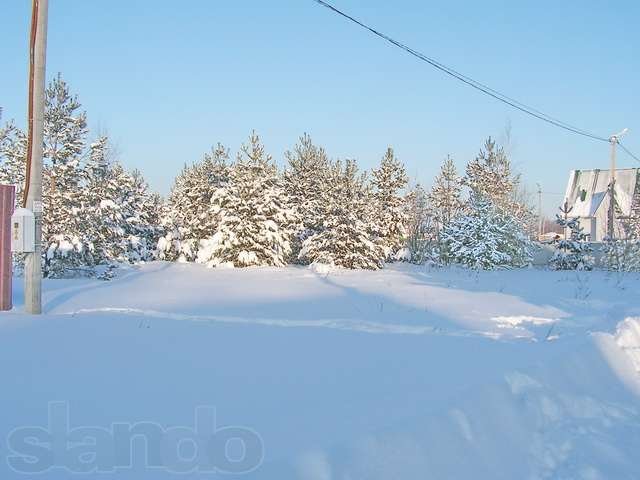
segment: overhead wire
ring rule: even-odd
[[[610,138],[602,136],[574,126],[568,123],[553,117],[543,112],[506,95],[449,67],[426,55],[381,32],[339,9],[324,0],[311,0],[337,14],[417,58],[463,83],[485,94],[522,112],[547,123],[575,134],[604,142],[611,142]],[[636,160],[640,161],[633,153],[621,144],[619,144],[624,151]]]
[[[635,160],[639,162],[640,164],[640,158],[634,154],[626,147],[621,143],[619,141],[618,144],[623,150],[624,151]]]

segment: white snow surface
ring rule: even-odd
[[[210,269],[198,264],[156,262],[121,271],[114,280],[45,280],[44,316],[23,315],[21,305],[0,317],[0,479],[30,478],[10,469],[6,459],[12,455],[5,439],[18,427],[47,425],[47,405],[54,400],[68,402],[70,427],[89,426],[107,428],[114,422],[154,422],[167,427],[193,425],[196,407],[215,406],[217,425],[246,426],[258,433],[264,446],[264,461],[253,471],[234,478],[286,480],[427,479],[631,479],[640,477],[640,292],[639,276],[612,277],[602,272],[556,272],[531,269],[487,272],[394,265],[376,272],[296,267],[278,268]],[[128,469],[82,475],[94,478],[144,479],[228,477],[191,471],[180,475],[140,464]],[[72,474],[57,466],[38,475],[44,479],[70,478]],[[21,279],[16,279],[15,301],[21,298]],[[133,457],[145,456],[138,446]]]
[[[640,372],[640,318],[628,318],[618,326],[615,338],[618,345],[621,349],[625,351],[631,360],[636,371]]]

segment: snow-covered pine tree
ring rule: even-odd
[[[300,256],[308,262],[331,265],[352,269],[377,269],[382,267],[385,255],[383,250],[370,235],[374,227],[369,217],[372,194],[367,187],[365,176],[358,173],[357,163],[352,159],[345,162],[334,162],[330,169],[330,183],[332,187],[327,193],[322,231],[311,236],[304,241]]]
[[[159,227],[157,217],[158,197],[148,192],[148,187],[139,171],[128,173],[121,164],[110,159],[107,137],[103,136],[91,145],[89,159],[84,168],[85,182],[83,206],[87,237],[92,246],[94,264],[110,264],[120,262],[132,263],[151,259],[158,239]]]
[[[163,230],[163,236],[159,239],[157,248],[158,252],[158,258],[162,260],[188,262],[195,259],[197,244],[188,226],[190,216],[193,212],[188,192],[193,188],[194,180],[193,165],[185,165],[175,179],[168,198],[163,207],[161,223]]]
[[[16,189],[16,196],[15,200],[16,206],[22,206],[25,176],[27,141],[26,135],[17,127],[13,121],[9,121],[0,130],[0,183],[7,185],[15,185]],[[21,271],[24,264],[24,254],[12,254],[14,271]]]
[[[434,184],[429,194],[429,201],[438,232],[445,228],[463,209],[464,203],[461,196],[462,186],[462,180],[458,174],[454,163],[450,156],[447,156],[441,167],[439,174],[435,178]]]
[[[89,147],[89,158],[85,165],[85,173],[89,179],[94,179],[97,181],[105,178],[110,166],[111,151],[108,138],[106,135],[100,135]]]
[[[283,174],[283,187],[289,203],[300,220],[293,237],[291,257],[294,262],[301,261],[298,257],[304,240],[322,230],[325,197],[329,184],[329,160],[323,148],[315,145],[309,135],[305,133],[299,140],[293,151],[284,152],[287,164]]]
[[[93,273],[94,265],[126,260],[130,261],[149,257],[146,238],[154,247],[154,239],[157,235],[158,198],[147,191],[147,187],[139,173],[130,174],[119,165],[110,163],[107,137],[99,137],[86,151],[85,147],[86,115],[76,97],[71,95],[65,82],[59,74],[48,86],[45,92],[43,194],[44,207],[43,230],[43,273],[48,276],[63,276]],[[19,201],[21,201],[24,178],[26,137],[12,122],[0,130],[0,181],[17,184]]]
[[[71,163],[75,164],[78,160],[85,147],[85,138],[87,131],[86,112],[80,110],[82,106],[79,102],[77,96],[71,95],[68,85],[59,72],[56,77],[51,81],[45,91],[46,106],[44,116],[44,150],[43,155],[53,165],[67,165]]]
[[[490,136],[486,141],[484,147],[474,159],[468,163],[465,176],[463,182],[470,190],[475,192],[489,201],[499,208],[507,208],[518,179],[513,177],[511,167],[511,163],[503,148],[496,145],[496,143]]]
[[[210,240],[202,242],[202,247],[198,260],[211,266],[227,265],[236,267],[259,266],[284,266],[291,249],[292,226],[295,222],[295,214],[286,202],[277,169],[270,156],[266,153],[258,135],[254,131],[250,136],[248,144],[243,145],[235,163],[231,168],[228,185],[217,189],[212,198],[213,211],[219,218],[217,231]]]
[[[417,184],[407,195],[405,199],[405,206],[407,218],[407,225],[406,248],[408,251],[408,260],[417,264],[421,264],[432,258],[437,240],[437,229],[433,214],[433,210],[430,204],[430,197],[421,185]]]
[[[160,227],[157,214],[161,200],[158,195],[150,192],[147,184],[139,171],[135,170],[130,173],[124,170],[120,164],[116,164],[112,170],[113,177],[121,187],[119,196],[114,199],[119,211],[119,254],[115,259],[121,262],[133,263],[151,260],[154,256],[160,232]]]
[[[480,193],[472,191],[467,211],[450,222],[443,231],[441,236],[442,254],[448,261],[477,269],[489,269],[519,267],[525,266],[530,262],[532,245],[516,219],[497,207]]]
[[[606,237],[602,244],[602,266],[610,271],[621,273],[640,270],[640,241],[634,237],[620,238],[612,238]]]
[[[560,214],[557,214],[556,221],[565,231],[565,235],[555,241],[556,250],[550,261],[551,267],[556,270],[591,270],[593,266],[592,248],[577,218],[570,218],[569,215],[572,209],[566,200],[562,207],[560,207]],[[570,230],[569,238],[566,238],[566,230]]]
[[[91,245],[87,240],[83,219],[82,188],[83,173],[80,163],[86,135],[86,114],[80,110],[81,106],[76,97],[69,94],[69,87],[59,74],[48,86],[45,91],[44,140],[43,196],[44,211],[43,234],[44,267],[42,272],[46,276],[59,276],[89,273],[93,264]]]
[[[212,237],[217,231],[219,219],[217,213],[212,210],[212,204],[211,200],[215,192],[224,187],[229,180],[228,150],[219,143],[200,161],[190,166],[185,166],[182,171],[177,177],[166,204],[162,222],[165,232],[158,242],[158,253],[160,259],[185,261],[194,261],[199,258],[198,253],[202,242]]]
[[[212,197],[220,188],[225,188],[230,179],[229,152],[222,144],[218,143],[210,152],[205,154],[203,160],[195,166],[197,193],[191,197],[191,201],[194,208],[194,216],[190,219],[189,228],[194,238],[201,240],[209,238],[214,235],[218,228],[219,217],[212,207]]]
[[[21,204],[25,180],[25,171],[27,143],[27,139],[25,134],[20,129],[16,127],[13,121],[9,121],[0,130],[0,183],[5,184],[12,184],[16,186],[16,204]]]
[[[405,240],[407,219],[404,204],[404,199],[401,192],[406,188],[408,181],[404,165],[396,157],[393,150],[390,146],[385,153],[378,168],[372,170],[373,204],[373,233],[383,252],[386,259],[391,259],[403,245]]]
[[[528,203],[526,191],[521,184],[520,176],[513,173],[510,159],[503,147],[499,146],[489,137],[477,157],[467,165],[466,174],[462,181],[472,191],[477,192],[487,199],[498,208],[511,215],[521,224],[523,230],[528,234],[535,233],[536,218],[531,207]]]
[[[155,259],[157,255],[157,247],[158,241],[163,231],[160,221],[159,212],[161,212],[163,202],[161,197],[158,193],[151,190],[148,184],[137,170],[134,170],[133,175],[134,179],[134,183],[137,187],[138,195],[138,202],[136,224],[130,221],[131,230],[139,239],[139,246],[133,250],[130,254],[136,255],[140,261],[150,261]]]
[[[621,223],[615,227],[615,239],[605,238],[603,244],[603,253],[602,262],[603,266],[609,270],[621,273],[640,270],[640,203],[633,201],[629,217],[626,217],[621,210],[620,205],[616,204],[616,217]],[[640,189],[640,175],[636,180],[636,189]]]
[[[602,245],[603,249],[602,264],[608,270],[620,273],[635,271],[640,271],[640,205],[634,205],[630,216],[622,220],[622,225],[616,229],[616,238],[612,238],[606,237]],[[617,208],[616,217],[622,219],[623,215],[619,208]]]
[[[76,97],[71,96],[67,83],[58,75],[48,86],[45,92],[44,141],[43,196],[45,214],[43,220],[43,249],[44,265],[43,272],[45,276],[58,276],[66,274],[68,270],[76,270],[92,265],[91,252],[82,233],[82,171],[80,163],[86,132],[86,114],[79,111],[81,107]],[[17,128],[12,122],[0,131],[0,156],[4,157],[0,173],[3,182],[11,183],[17,185],[17,202],[22,203],[27,136]]]
[[[84,232],[91,245],[93,264],[106,264],[114,261],[121,256],[122,217],[117,199],[125,185],[120,184],[120,178],[115,174],[114,166],[110,164],[108,140],[107,136],[102,136],[90,145],[89,159],[84,167],[84,187],[82,191],[82,208],[85,227]]]

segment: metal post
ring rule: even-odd
[[[36,14],[33,19],[35,23],[35,38],[32,38],[32,50],[33,60],[30,64],[30,84],[32,88],[30,94],[33,107],[29,120],[31,128],[29,139],[31,143],[30,171],[26,207],[35,213],[35,252],[26,254],[25,265],[25,309],[28,313],[40,314],[42,310],[41,293],[42,270],[41,261],[42,239],[42,168],[44,113],[45,99],[44,100],[45,80],[48,0],[33,0],[32,7]]]
[[[609,195],[610,197],[608,231],[608,237],[613,240],[614,236],[615,210],[615,197],[616,153],[616,149],[617,139],[614,135],[610,138],[611,148],[611,154],[610,177],[610,188]]]
[[[611,146],[611,157],[609,194],[610,196],[610,202],[608,216],[608,236],[611,240],[614,238],[615,228],[615,193],[616,171],[616,147],[619,142],[619,139],[629,131],[626,128],[619,133],[611,136],[609,139]]]
[[[542,240],[543,230],[543,226],[542,205],[542,192],[540,184],[537,184],[538,188],[538,213],[539,217],[538,234],[538,241]]]

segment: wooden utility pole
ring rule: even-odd
[[[42,169],[44,114],[45,100],[44,96],[45,84],[47,30],[48,12],[48,0],[32,0],[32,19],[30,45],[29,80],[29,109],[28,120],[29,128],[27,168],[28,180],[27,188],[25,192],[25,207],[33,212],[35,217],[35,251],[26,254],[25,265],[25,309],[28,313],[40,314],[42,310],[41,292],[42,272],[41,260],[42,240],[42,219],[43,215],[42,200]]]

